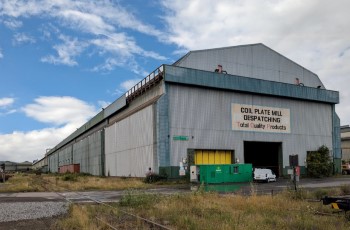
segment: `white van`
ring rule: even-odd
[[[254,181],[265,181],[267,182],[276,181],[276,176],[272,170],[268,169],[259,168],[255,168],[253,172],[253,177]]]

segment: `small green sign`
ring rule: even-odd
[[[176,141],[188,141],[189,139],[189,137],[187,136],[173,136],[173,140]]]

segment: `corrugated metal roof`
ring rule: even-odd
[[[201,50],[191,51],[174,63],[173,66],[183,67],[209,71],[214,71],[218,64],[222,65],[224,70],[228,73],[234,75],[249,77],[266,80],[279,81],[277,82],[292,83],[298,81],[306,86],[315,87],[319,86],[324,89],[324,86],[317,75],[309,70],[291,60],[261,43],[256,44],[244,45]]]

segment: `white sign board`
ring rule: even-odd
[[[179,176],[185,176],[186,175],[186,171],[184,169],[180,169],[179,172]]]
[[[238,104],[232,104],[232,130],[249,131],[267,132],[280,133],[290,133],[290,109],[282,108],[270,107],[250,105]]]

